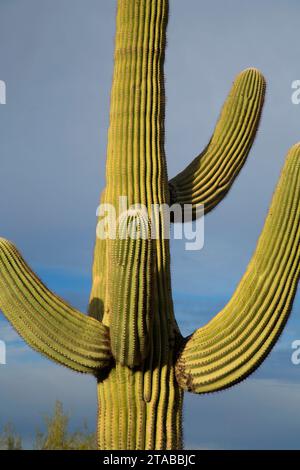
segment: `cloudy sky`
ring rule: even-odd
[[[13,241],[49,287],[81,309],[85,309],[88,300],[96,218],[95,214],[100,191],[103,187],[113,51],[116,1],[109,0],[0,0],[0,77],[7,85],[7,105],[0,105],[1,235]],[[246,165],[228,196],[205,220],[205,246],[200,252],[185,251],[183,242],[172,243],[172,279],[177,317],[184,333],[189,333],[212,317],[229,299],[245,269],[256,244],[288,148],[300,139],[300,105],[291,104],[292,82],[300,78],[298,55],[300,5],[298,0],[171,0],[165,72],[167,100],[166,121],[166,147],[169,175],[173,176],[195,157],[208,141],[221,107],[235,75],[244,68],[255,65],[264,73],[268,84],[266,103],[258,135]],[[289,323],[276,348],[257,372],[246,381],[230,390],[210,396],[187,396],[185,404],[186,446],[201,448],[300,448],[300,368],[291,364],[291,341],[300,339],[299,294]],[[28,446],[42,415],[51,409],[56,399],[60,399],[73,417],[74,427],[85,417],[94,428],[96,403],[95,385],[92,379],[79,376],[52,364],[29,350],[1,316],[0,323],[0,339],[7,341],[7,366],[0,366],[0,427],[9,419],[25,437]]]

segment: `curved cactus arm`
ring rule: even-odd
[[[13,326],[26,342],[34,349],[56,362],[79,372],[90,373],[96,373],[98,369],[108,365],[111,357],[109,340],[108,329],[98,321],[79,312],[48,290],[27,265],[13,244],[4,239],[0,239],[0,308]]]
[[[202,153],[194,159],[190,165],[169,182],[170,195],[171,203],[188,204],[193,204],[193,218],[197,218],[197,207],[204,206],[204,212],[208,214],[225,196],[245,162],[256,135],[264,102],[265,90],[265,79],[257,69],[251,68],[245,70],[238,75],[224,105],[213,135],[208,145]]]
[[[290,314],[300,272],[300,143],[290,150],[275,193],[274,198],[255,252],[246,272],[230,301],[224,309],[204,327],[197,330],[187,341],[178,359],[176,370],[178,382],[183,388],[196,393],[212,392],[228,387],[242,380],[258,367],[276,342]]]

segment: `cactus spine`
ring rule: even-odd
[[[29,345],[53,360],[79,372],[94,374],[97,380],[99,405],[98,420],[99,449],[179,449],[182,445],[182,403],[184,390],[201,393],[223,389],[243,379],[257,368],[274,344],[290,313],[299,277],[299,199],[300,195],[299,174],[300,144],[290,149],[257,249],[241,282],[228,305],[207,325],[185,340],[181,335],[174,316],[171,292],[169,242],[164,236],[166,224],[162,211],[156,214],[156,239],[146,236],[136,239],[118,236],[113,240],[96,238],[89,316],[82,314],[49,291],[30,269],[14,246],[5,240],[0,239],[0,307],[8,319]],[[257,69],[247,69],[236,78],[208,146],[187,168],[168,183],[164,147],[164,123],[165,101],[163,69],[168,11],[168,0],[118,0],[115,58],[107,155],[107,184],[100,201],[114,206],[119,216],[119,198],[126,195],[129,206],[143,204],[150,215],[151,204],[192,204],[195,218],[199,204],[204,204],[206,214],[213,209],[226,194],[245,161],[254,139],[259,122],[265,94],[265,80]],[[130,213],[129,221],[136,224],[143,234],[150,228],[137,210]],[[127,228],[127,222],[119,217],[118,234]]]

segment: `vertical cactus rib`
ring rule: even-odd
[[[265,88],[265,79],[257,69],[249,68],[240,73],[235,80],[229,95],[225,103],[211,140],[205,149],[189,166],[170,181],[169,186],[172,203],[187,204],[193,204],[193,217],[197,216],[197,206],[204,205],[204,213],[211,211],[226,195],[245,162],[254,140],[257,131],[264,102]]]
[[[243,379],[258,367],[275,343],[285,324],[291,309],[299,278],[300,264],[300,144],[296,144],[289,152],[261,235],[255,252],[244,276],[227,306],[203,328],[198,329],[186,343],[176,365],[177,379],[181,387],[192,392],[201,393],[223,389]]]
[[[111,357],[108,329],[99,322],[85,315],[74,309],[58,297],[51,293],[30,269],[14,246],[5,239],[0,239],[0,308],[10,322],[28,344],[34,349],[40,352],[49,358],[76,371],[88,373],[95,373],[110,363]]]

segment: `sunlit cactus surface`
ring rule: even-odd
[[[182,337],[174,316],[171,291],[169,241],[166,235],[167,223],[164,211],[156,211],[155,237],[150,236],[153,220],[146,220],[137,209],[129,211],[127,219],[122,218],[119,207],[120,197],[127,197],[128,206],[145,206],[149,216],[151,207],[177,204],[183,208],[187,204],[192,205],[192,217],[197,218],[199,206],[207,214],[223,199],[246,160],[258,127],[264,100],[265,80],[257,69],[249,68],[238,75],[227,98],[210,142],[186,169],[168,182],[164,143],[165,93],[163,72],[168,14],[168,0],[119,0],[117,10],[114,67],[107,152],[106,186],[100,201],[116,208],[117,222],[116,237],[96,237],[93,270],[93,280],[88,315],[83,314],[49,291],[28,266],[12,243],[0,239],[0,307],[9,321],[30,346],[54,361],[76,371],[95,375],[98,391],[98,444],[100,449],[178,449],[182,447],[182,407],[184,391],[199,393],[214,392],[231,386],[244,379],[261,364],[278,338],[290,313],[299,277],[299,250],[300,144],[293,146],[289,152],[255,251],[247,269],[232,298],[222,311],[205,326],[198,329],[188,338]],[[141,237],[132,237],[127,229],[138,226]]]

